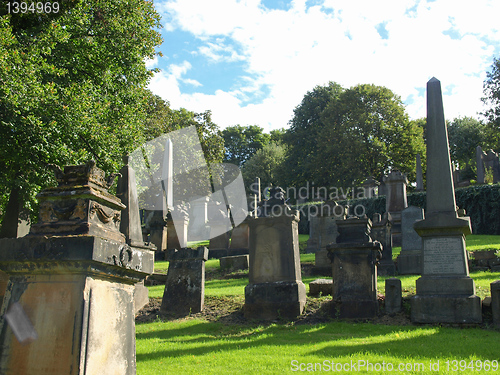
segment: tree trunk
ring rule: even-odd
[[[16,188],[12,188],[9,199],[4,216],[0,230],[0,238],[17,238],[17,234],[19,218],[21,202],[19,191],[20,190]]]

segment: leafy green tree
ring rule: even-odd
[[[301,106],[297,107],[290,131],[285,138],[290,148],[286,166],[293,165],[299,170],[294,179],[288,179],[296,186],[304,186],[309,182],[319,186],[347,187],[360,183],[370,175],[379,179],[391,169],[398,169],[407,174],[410,180],[415,179],[415,157],[418,152],[425,158],[425,148],[422,134],[423,130],[418,124],[409,120],[400,98],[387,88],[373,85],[359,85],[346,90],[335,84],[331,83],[325,87],[316,87],[314,91],[306,94]]]
[[[286,154],[286,146],[278,143],[271,142],[255,152],[255,154],[242,166],[242,174],[247,190],[258,176],[261,180],[261,185],[263,188],[267,186],[278,186],[283,184],[283,172]]]
[[[289,186],[297,186],[305,184],[305,181],[314,181],[314,172],[316,168],[317,142],[324,125],[321,118],[321,114],[331,100],[335,100],[344,90],[338,83],[330,82],[325,86],[317,86],[311,91],[306,93],[301,103],[294,110],[294,116],[289,124],[290,126],[283,139],[288,148],[287,166],[286,181]]]
[[[488,127],[490,131],[490,137],[495,141],[495,149],[500,149],[500,59],[494,57],[493,63],[491,67],[491,71],[487,72],[487,78],[483,86],[483,90],[484,96],[482,100],[489,108],[483,114],[486,118]]]
[[[461,179],[476,178],[476,147],[480,146],[485,150],[491,147],[494,142],[489,136],[490,133],[486,125],[477,119],[471,117],[455,118],[453,121],[447,124],[450,150],[450,155],[454,164],[458,166],[461,171]]]
[[[255,125],[246,126],[236,125],[234,126],[228,127],[222,131],[222,136],[224,140],[225,154],[224,161],[235,164],[241,167],[255,152],[270,142],[271,135],[264,133],[263,129]],[[274,138],[279,138],[278,132],[276,133]]]
[[[145,140],[142,128],[146,115],[145,109],[147,96],[145,88],[152,72],[145,67],[145,59],[155,57],[155,49],[162,41],[156,29],[160,27],[159,18],[151,1],[137,0],[82,0],[61,2],[61,11],[56,14],[5,14],[0,17],[0,139],[0,158],[5,165],[0,170],[0,208],[11,224],[16,222],[20,207],[34,214],[35,194],[54,179],[45,166],[49,163],[63,165],[83,162],[90,158],[95,159],[99,167],[109,171],[118,169],[122,154],[132,150]],[[0,235],[13,235],[7,227]]]
[[[421,129],[410,122],[400,98],[387,88],[373,85],[358,85],[343,92],[336,101],[331,101],[322,114],[322,121],[327,125],[322,132],[318,145],[319,153],[316,184],[330,184],[347,187],[353,183],[358,184],[370,175],[380,179],[391,169],[397,169],[407,174],[410,181],[415,179],[415,157],[417,153],[426,154]]]

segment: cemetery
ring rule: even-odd
[[[346,89],[333,81],[307,92],[286,128],[265,133],[257,125],[217,127],[209,109],[202,113],[172,109],[169,103],[145,88],[156,70],[146,66],[158,54],[155,49],[161,42],[160,22],[152,1],[130,1],[122,15],[110,14],[114,0],[103,0],[103,10],[87,1],[61,4],[61,15],[11,15],[1,16],[0,133],[3,137],[0,148],[0,375],[275,374],[294,372],[384,373],[498,373],[500,369],[500,172],[498,132],[500,61],[495,59],[483,90],[496,105],[484,113],[485,122],[466,117],[447,121],[443,95],[452,91],[434,76],[425,84],[426,117],[410,121],[400,97],[385,87],[362,83]],[[22,70],[30,77],[25,82],[15,75]],[[198,86],[196,80],[185,79],[183,83]]]

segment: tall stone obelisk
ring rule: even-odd
[[[413,228],[423,239],[422,255],[423,259],[422,276],[416,282],[416,296],[411,299],[411,321],[419,323],[480,323],[482,319],[480,298],[475,295],[475,283],[469,276],[465,245],[465,236],[471,233],[470,218],[457,216],[447,131],[445,123],[440,81],[433,77],[427,84],[427,189],[426,218],[415,223]]]

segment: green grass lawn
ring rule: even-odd
[[[137,371],[138,375],[155,374],[274,374],[291,373],[295,370],[306,369],[309,362],[318,373],[321,365],[325,373],[338,363],[344,369],[340,373],[363,373],[386,374],[391,367],[396,371],[400,365],[403,374],[440,373],[444,374],[471,373],[493,373],[491,364],[498,365],[498,343],[500,339],[500,332],[483,330],[475,328],[461,329],[438,327],[392,326],[364,323],[336,322],[314,325],[226,325],[191,319],[168,322],[156,322],[137,325]],[[475,369],[486,364],[490,367],[490,371],[472,371],[470,365]],[[436,369],[439,360],[439,372],[431,371],[431,364]],[[457,370],[469,366],[464,372],[454,371],[455,365]],[[381,369],[384,362],[386,370]]]
[[[406,374],[481,374],[500,373],[498,345],[500,341],[500,330],[473,328],[454,328],[438,326],[401,326],[341,321],[311,325],[300,325],[288,323],[263,325],[252,323],[241,325],[227,325],[189,317],[170,321],[136,324],[137,375],[162,374],[278,374],[300,372],[331,372],[336,368],[338,373],[356,373],[385,374],[395,372]],[[244,301],[244,289],[249,281],[245,271],[238,278],[206,280],[205,295],[214,297],[231,296],[239,301]],[[490,294],[490,282],[500,279],[500,272],[479,271],[470,273],[476,284],[476,294],[482,298]],[[467,237],[467,248],[474,251],[500,247],[500,236],[482,236],[472,235]],[[414,295],[417,275],[400,275],[404,296]],[[149,297],[162,297],[164,285],[149,287]],[[215,272],[220,262],[214,259],[206,262],[207,271]],[[314,263],[314,254],[301,254],[301,263]],[[155,262],[155,270],[166,272],[169,262]],[[384,294],[385,277],[378,277],[378,292]],[[317,276],[303,277],[306,288]],[[308,236],[301,234],[300,243],[304,244]]]

